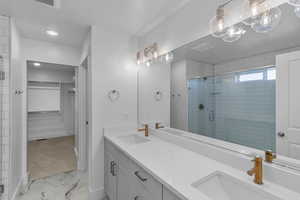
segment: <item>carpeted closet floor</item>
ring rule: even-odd
[[[64,172],[68,172],[76,169],[76,157],[74,151],[74,136],[69,136],[65,137],[62,137],[44,140],[36,140],[28,142],[28,166],[31,180],[34,180],[46,177],[51,176]]]

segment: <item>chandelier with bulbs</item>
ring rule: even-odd
[[[145,48],[144,50],[137,52],[137,65],[144,65],[148,67],[155,63],[169,63],[173,61],[174,57],[173,53],[171,52],[164,54],[160,55],[157,43],[153,43],[153,44]]]
[[[242,10],[243,16],[240,16],[245,20],[240,23],[227,27],[226,28],[226,24],[228,17],[225,7],[234,0],[230,0],[225,3],[219,6],[216,11],[216,15],[211,19],[210,24],[210,31],[212,35],[217,38],[221,38],[225,42],[233,42],[238,40],[246,33],[245,26],[250,26],[255,32],[260,33],[267,33],[273,30],[279,23],[281,19],[282,13],[279,7],[272,7],[270,4],[270,0],[245,0]],[[300,0],[289,0],[288,3],[295,7],[295,12],[296,16],[300,17]]]

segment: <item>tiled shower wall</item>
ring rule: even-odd
[[[189,80],[189,131],[203,135],[239,144],[244,145],[263,150],[270,149],[275,151],[275,127],[276,83],[275,78],[268,78],[268,72],[276,68],[264,68],[259,70],[250,70],[245,72],[235,73],[200,79]],[[243,74],[251,74],[259,72],[264,74],[263,78],[258,80],[241,81],[237,78]]]
[[[0,184],[4,184],[5,188],[3,194],[0,194],[0,200],[6,200],[8,196],[7,192],[8,184],[8,175],[9,143],[9,92],[9,18],[4,16],[0,16]]]

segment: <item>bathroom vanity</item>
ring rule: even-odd
[[[194,200],[218,200],[222,199],[237,200],[243,198],[243,200],[253,199],[258,200],[296,200],[300,199],[300,190],[296,186],[300,181],[300,173],[295,170],[291,170],[265,163],[263,164],[264,174],[262,185],[255,184],[252,177],[247,175],[247,171],[253,167],[252,159],[249,157],[194,140],[183,136],[185,134],[171,133],[165,130],[159,130],[149,129],[149,137],[145,137],[142,133],[134,131],[110,131],[105,133],[105,191],[110,200],[183,200],[187,199]],[[202,152],[203,148],[207,150]]]
[[[105,143],[105,189],[108,196],[110,200],[124,199],[141,200],[139,199],[150,200],[154,199],[159,200],[165,199],[166,200],[177,200],[181,199],[174,194],[142,167],[128,154],[119,146],[115,143],[110,138],[106,138]],[[121,140],[125,141],[128,145],[142,144],[151,140],[144,138],[137,135],[130,135],[128,136],[121,137]]]

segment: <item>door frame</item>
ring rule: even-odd
[[[28,61],[33,61],[29,59],[24,59],[25,71],[24,73],[25,75],[24,79],[24,83],[23,83],[25,87],[24,91],[23,102],[22,111],[23,109],[23,122],[24,126],[23,127],[24,135],[25,135],[23,143],[24,147],[23,152],[22,159],[24,159],[22,168],[23,172],[25,172],[26,175],[25,176],[22,184],[24,189],[26,190],[26,186],[28,186],[29,181],[29,177],[30,173],[28,167],[28,141],[29,137],[28,132],[28,100],[27,102],[28,96],[27,90],[28,86]],[[79,66],[75,66],[71,65],[69,66],[73,66],[75,71],[75,76],[77,70],[78,72]],[[76,122],[77,114],[75,110],[74,115],[75,115],[74,118],[75,124]],[[74,135],[78,130],[76,124],[75,125],[75,131]],[[58,63],[52,62],[52,64],[60,64],[62,63]],[[42,61],[36,60],[38,61],[36,62],[44,62]],[[76,100],[75,101],[75,108],[76,106]],[[76,168],[79,169],[77,164]],[[76,151],[74,148],[75,153],[76,155]],[[75,98],[76,99],[76,95]]]
[[[76,133],[75,136],[75,142],[77,139],[78,145],[78,150],[77,148],[78,153],[77,168],[79,170],[84,171],[88,169],[88,150],[87,145],[89,141],[88,140],[88,118],[89,109],[87,108],[89,91],[88,90],[88,81],[89,61],[89,57],[87,56],[80,65],[77,69],[77,73],[76,80],[78,84],[76,88],[77,92],[76,99],[75,101],[77,101],[76,105],[78,110],[77,121],[75,117],[75,119],[77,123],[78,136]]]

